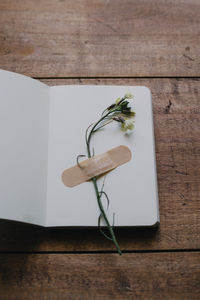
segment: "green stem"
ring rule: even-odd
[[[119,245],[116,238],[112,227],[110,224],[105,212],[101,201],[101,197],[98,189],[97,182],[97,178],[93,176],[92,180],[96,194],[98,205],[101,213],[104,219],[109,231],[113,241],[116,247],[119,254],[121,255],[122,253],[120,249]],[[86,142],[87,146],[88,158],[91,158],[90,143],[91,138],[93,133],[94,133],[95,129],[105,118],[109,116],[113,111],[109,111],[108,113],[101,118],[100,118],[98,122],[96,122],[90,131],[88,138],[86,135]]]
[[[121,255],[122,253],[120,249],[119,245],[116,238],[112,227],[109,222],[103,207],[100,196],[99,197],[99,193],[97,184],[96,180],[97,181],[96,177],[92,178],[92,180],[95,190],[97,198],[99,208],[105,221],[111,236],[114,243],[116,247],[119,254]]]
[[[90,144],[91,137],[94,131],[98,124],[100,124],[110,113],[110,112],[106,114],[106,115],[99,119],[99,121],[95,123],[91,130],[90,131],[88,138],[87,139],[87,135],[86,138],[87,150],[88,154],[88,158],[89,158],[91,157]]]

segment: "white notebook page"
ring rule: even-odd
[[[49,101],[49,92],[50,88],[40,82],[19,74],[0,70],[0,218],[20,221],[43,225],[45,225],[46,211],[46,181],[47,177],[48,137]]]
[[[149,89],[145,87],[119,86],[58,86],[56,87],[51,87],[49,135],[49,154],[47,194],[47,226],[97,226],[99,211],[93,186],[91,182],[86,182],[73,188],[65,187],[61,180],[61,175],[64,170],[76,164],[76,156],[80,154],[86,154],[86,147],[84,137],[86,128],[93,122],[97,121],[102,111],[111,104],[119,97],[123,97],[125,93],[130,92],[134,95],[134,99],[130,100],[136,113],[135,129],[132,134],[127,135],[120,131],[119,124],[114,122],[110,125],[106,126],[104,130],[95,134],[92,144],[95,149],[95,153],[101,153],[121,144],[126,145],[132,150],[132,160],[128,163],[115,169],[106,176],[105,189],[110,199],[110,204],[107,213],[111,223],[115,212],[115,226],[150,226],[156,224],[159,220],[158,209],[157,186],[154,143],[151,96]],[[99,182],[100,187],[102,183],[102,178]]]

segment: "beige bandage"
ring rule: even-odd
[[[66,170],[62,174],[62,180],[65,185],[69,187],[73,187],[79,184],[89,180],[92,178],[105,173],[131,160],[131,153],[130,149],[126,146],[121,145],[103,153],[95,156],[84,161],[79,163],[80,164]]]

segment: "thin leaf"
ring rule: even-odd
[[[99,194],[101,198],[102,194],[104,194],[107,200],[107,209],[108,211],[109,203],[109,198],[106,192],[104,191],[100,191]]]
[[[113,241],[113,239],[106,234],[102,229],[100,223],[102,215],[101,213],[98,219],[98,226],[99,230],[103,236],[107,238],[109,240]]]
[[[103,183],[101,188],[101,192],[102,192],[105,184],[106,176],[106,174],[103,179]]]
[[[114,227],[115,215],[115,213],[113,213],[113,223],[112,227]]]
[[[85,135],[85,139],[87,145],[87,141],[88,131],[91,126],[95,124],[93,123],[89,125],[86,130]]]
[[[76,159],[77,164],[81,169],[82,167],[79,162],[79,159],[82,157],[86,157],[86,155],[78,155]]]
[[[96,156],[95,155],[94,146],[93,148],[93,152],[92,157]]]

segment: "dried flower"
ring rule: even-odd
[[[130,93],[126,93],[124,96],[125,99],[132,99],[134,96]]]
[[[115,103],[118,105],[121,100],[121,98],[120,97],[116,99]]]
[[[100,118],[97,122],[90,125],[86,131],[86,135],[85,135],[87,150],[88,158],[90,158],[94,155],[91,152],[90,145],[91,139],[94,133],[99,130],[106,126],[113,121],[119,122],[123,131],[132,130],[134,127],[134,122],[133,117],[135,116],[135,112],[130,109],[129,102],[125,99],[133,99],[133,95],[130,93],[126,93],[123,98],[117,98],[115,103],[111,104],[109,107],[104,110]],[[122,254],[116,238],[113,228],[110,224],[102,204],[101,198],[104,194],[109,204],[109,198],[105,191],[103,191],[103,186],[100,192],[97,183],[97,177],[93,177],[92,180],[94,187],[100,212],[98,223],[101,233],[107,238],[112,241],[115,245],[119,254]],[[104,220],[109,232],[109,237],[100,227],[100,222],[101,218]],[[94,154],[94,148],[93,151]]]
[[[133,119],[131,120],[126,120],[123,124],[122,122],[121,127],[122,131],[126,131],[125,132],[129,130],[130,130],[130,131],[134,129],[134,120]]]
[[[121,123],[125,123],[125,119],[123,117],[119,116],[118,117],[114,117],[113,120],[114,120]]]

